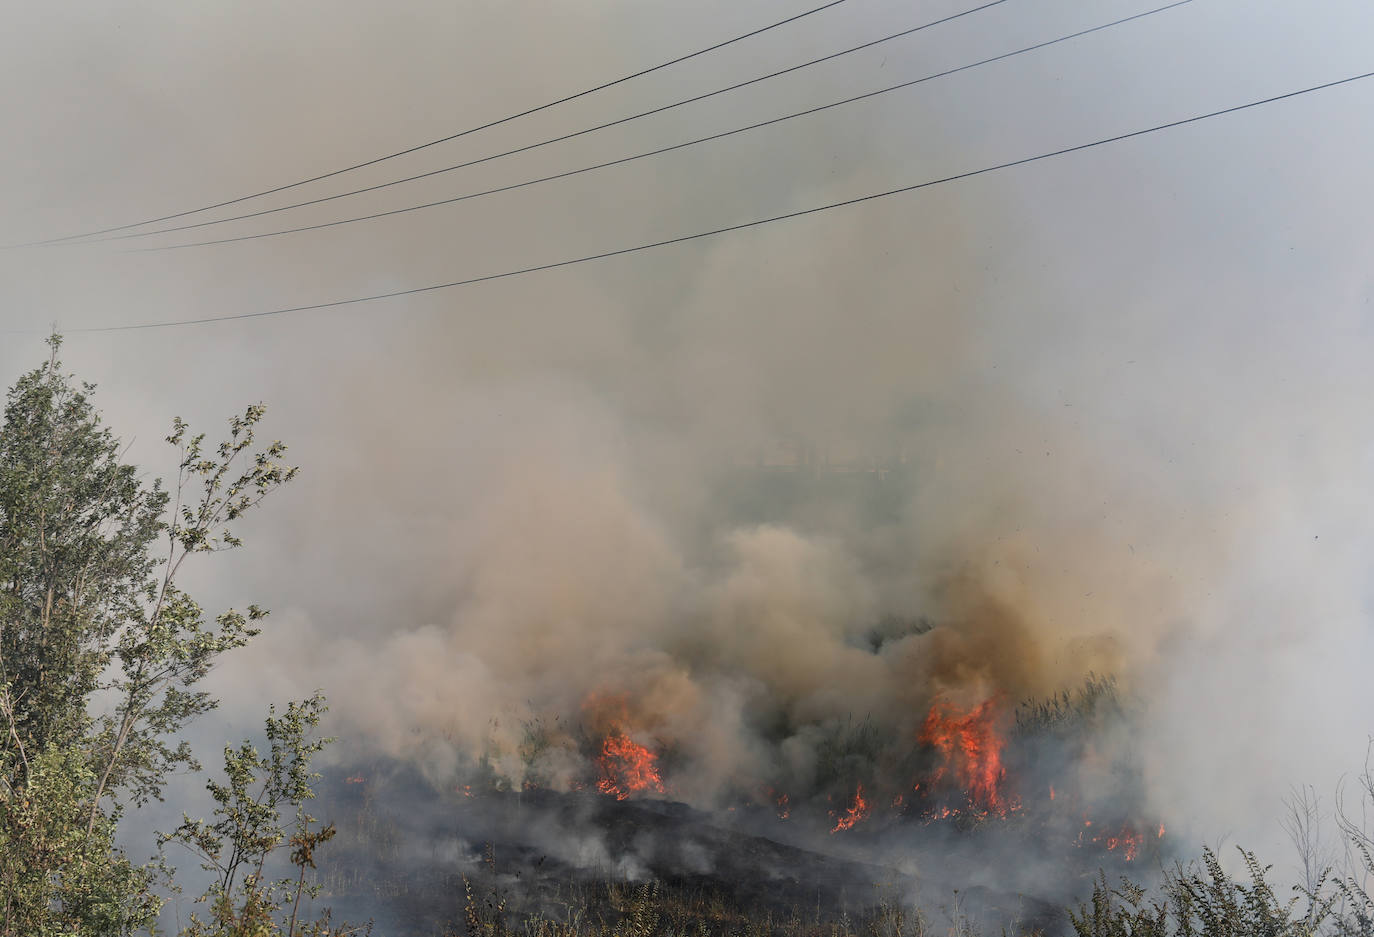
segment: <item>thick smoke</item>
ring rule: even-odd
[[[483,758],[505,782],[572,786],[587,768],[582,734],[611,728],[672,753],[671,796],[715,808],[749,785],[814,783],[823,740],[867,719],[894,739],[914,739],[933,700],[1039,697],[1110,672],[1147,715],[1140,749],[1153,810],[1197,837],[1265,837],[1288,783],[1327,784],[1358,759],[1365,732],[1371,443],[1367,264],[1365,146],[1336,145],[1354,91],[822,216],[616,261],[366,307],[187,331],[71,336],[68,364],[100,384],[110,419],[152,470],[170,463],[155,443],[174,412],[204,425],[261,398],[306,474],[246,531],[250,549],[203,575],[206,598],[273,605],[273,629],[216,678],[227,704],[205,747],[258,722],[262,701],[326,690],[342,762],[386,754],[447,785]],[[547,189],[311,236],[168,254],[6,254],[6,324],[76,326],[244,311],[433,283],[719,226],[1068,145],[1352,72],[1366,11],[1348,3],[1315,24],[1291,10],[1200,4],[1037,60],[981,70],[908,97]],[[4,224],[7,241],[120,221],[309,174],[582,87],[781,15],[781,5],[697,4],[680,17],[634,4],[529,5],[387,12],[331,5],[264,29],[252,10],[224,23],[142,7],[129,40],[94,9],[74,36],[39,18],[7,33],[24,87],[58,87],[20,106],[14,134],[57,162],[10,148],[7,176],[36,180]],[[1068,3],[1030,12],[1007,8],[869,58],[474,176],[427,197],[508,182],[728,127],[997,52],[1089,24]],[[456,153],[479,156],[909,25],[907,12],[864,5],[724,56],[710,69],[685,68],[549,115],[538,131],[511,126]],[[8,375],[43,354],[35,337],[0,348]],[[78,59],[97,81],[51,73]],[[546,726],[548,743],[531,755],[530,727]]]

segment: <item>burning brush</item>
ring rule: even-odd
[[[766,815],[806,827],[824,820],[824,830],[836,835],[887,834],[912,826],[940,824],[961,832],[997,827],[1069,849],[1108,853],[1130,862],[1163,836],[1163,825],[1138,819],[1143,798],[1130,746],[1119,744],[1127,721],[1109,681],[1090,680],[1081,691],[1011,709],[1002,693],[960,704],[953,695],[936,695],[919,723],[908,722],[905,729],[883,728],[869,721],[834,726],[831,735],[816,744],[817,770],[809,785],[754,783],[742,786],[729,810],[756,808]],[[681,755],[661,724],[624,694],[593,693],[584,699],[579,727],[569,729],[559,723],[538,724],[528,734],[531,764],[555,751],[569,756],[564,765],[581,765],[554,787],[598,792],[617,801],[673,795],[672,774],[685,769]],[[548,786],[545,776],[531,770],[522,781],[526,791]],[[471,796],[474,786],[461,785],[461,793]]]
[[[913,789],[918,794],[925,794],[927,800],[946,800],[939,808],[944,817],[963,811],[979,816],[1005,817],[1020,806],[1020,798],[1005,791],[1007,773],[1003,761],[1006,739],[999,724],[1002,709],[998,698],[991,698],[967,711],[961,711],[943,698],[936,698],[918,734],[918,741],[939,753],[939,765],[929,781],[915,783]],[[954,795],[952,804],[939,793],[950,789]]]
[[[600,777],[595,787],[602,792],[614,796],[619,800],[624,800],[637,793],[665,793],[665,789],[657,764],[657,755],[647,747],[637,743],[621,731],[617,731],[605,738],[597,761]]]

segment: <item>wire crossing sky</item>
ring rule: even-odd
[[[262,311],[161,322],[70,329],[74,334],[166,328],[276,316],[390,299],[532,274],[716,236],[890,197],[1086,150],[1255,108],[1374,77],[1374,71],[1352,76],[1262,99],[1089,142],[915,184],[733,225],[648,243],[560,261],[443,283],[339,300]]]
[[[817,58],[707,92],[576,131],[468,161],[358,189],[263,210],[212,220],[105,238],[99,240],[117,240],[150,236],[200,228],[274,214],[333,201],[425,179],[491,162],[629,123],[642,118],[663,113],[685,105],[712,98],[841,57],[956,20],[1001,4],[1008,0],[994,0],[989,3],[894,33]]]
[[[517,183],[421,204],[317,224],[217,239],[136,249],[142,251],[173,250],[238,242],[324,229],[442,206],[528,187],[675,151],[822,112],[907,88],[1042,49],[1188,4],[1195,0],[1178,0],[1173,3],[968,64],[945,70],[862,94],[715,134],[625,157]],[[149,236],[201,225],[195,225],[125,236],[119,238]]]
[[[454,140],[535,114],[718,50],[840,5],[848,0],[829,0],[829,2],[770,24],[658,64],[551,101],[474,127],[348,166],[282,185],[226,200],[149,219],[77,234],[12,246],[34,246],[52,244],[95,236],[175,219],[281,192],[371,166]]]

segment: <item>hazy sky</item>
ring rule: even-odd
[[[676,654],[658,620],[748,634],[752,621],[789,622],[759,639],[845,631],[837,621],[924,607],[945,575],[970,572],[1052,644],[1050,680],[1114,661],[1150,704],[1155,796],[1208,838],[1257,828],[1292,782],[1330,787],[1361,760],[1371,722],[1369,557],[1374,541],[1374,329],[1370,309],[1374,78],[1270,106],[927,190],[679,246],[482,285],[281,317],[145,331],[70,334],[63,354],[150,473],[166,474],[173,459],[157,444],[175,414],[207,429],[257,399],[305,472],[250,529],[249,549],[199,575],[211,599],[273,606],[279,630],[220,678],[232,731],[261,704],[324,684],[359,732],[388,734],[477,700],[508,651],[479,635],[511,632],[555,658],[637,642]],[[323,302],[505,271],[720,227],[1021,158],[1373,70],[1374,9],[1364,2],[1197,0],[1132,24],[813,117],[511,194],[317,232],[181,251],[124,252],[178,238],[0,252],[0,328],[0,360],[6,383],[42,358],[41,330],[167,321]],[[0,243],[27,242],[155,217],[302,179],[464,129],[674,57],[806,8],[789,2],[302,2],[4,4]],[[1145,3],[1012,0],[980,14],[774,81],[551,147],[364,196],[207,230],[236,234],[347,217],[503,185],[702,136],[966,63],[1150,8]],[[956,4],[852,0],[765,36],[517,122],[249,205],[270,207],[480,157],[682,98],[967,8]],[[793,438],[843,458],[907,450],[919,469],[897,515],[875,524],[838,509],[752,530],[716,500],[719,470]],[[387,716],[365,715],[354,685],[328,685],[367,664]],[[790,686],[800,669],[754,676]]]

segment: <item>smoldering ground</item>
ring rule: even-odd
[[[868,719],[909,740],[937,693],[1043,695],[1110,671],[1148,714],[1139,746],[1150,810],[1199,840],[1228,834],[1276,853],[1278,798],[1293,780],[1326,785],[1358,759],[1366,718],[1369,395],[1367,128],[1348,116],[1363,100],[1355,89],[1296,105],[715,241],[381,306],[187,331],[70,336],[65,355],[151,472],[170,463],[156,443],[175,412],[203,426],[258,398],[307,474],[244,532],[250,548],[202,574],[206,599],[274,606],[271,631],[217,675],[223,721],[203,726],[206,752],[259,723],[262,701],[327,691],[340,764],[381,755],[413,763],[437,785],[482,755],[513,785],[529,770],[518,749],[530,719],[581,720],[589,694],[625,696],[641,741],[671,740],[682,760],[672,795],[711,809],[743,782],[811,778],[827,728]],[[981,70],[897,103],[838,112],[785,138],[744,137],[716,150],[438,213],[208,251],[129,255],[103,249],[4,255],[5,324],[82,326],[264,308],[379,292],[656,239],[855,195],[1168,120],[1357,70],[1365,11],[1348,2],[1313,14],[1264,4],[1202,3],[1040,59]],[[311,10],[262,28],[261,12],[83,11],[72,29],[34,8],[7,33],[10,86],[41,89],[17,101],[5,179],[23,180],[4,225],[7,242],[122,221],[332,168],[449,127],[449,115],[504,114],[783,14],[722,3],[684,13],[626,5]],[[1031,11],[1010,6],[876,57],[642,126],[470,178],[484,187],[729,126],[877,83],[898,68],[924,74],[1088,24],[1068,3]],[[908,11],[866,4],[719,61],[580,102],[541,128],[551,135],[908,25]],[[586,758],[554,747],[539,770],[568,785]],[[35,337],[0,349],[9,374],[44,354]],[[935,629],[869,642],[881,623],[925,618]],[[538,136],[514,125],[485,138],[477,155]]]

